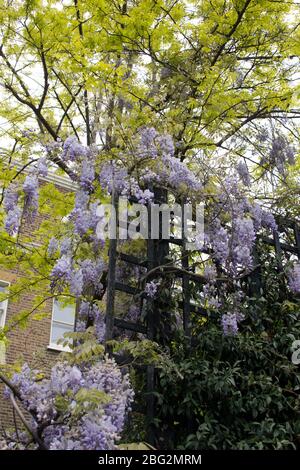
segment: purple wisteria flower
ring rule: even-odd
[[[163,134],[165,135],[161,135],[156,139],[159,146],[160,150],[162,153],[167,155],[174,156],[175,148],[174,143],[172,137],[168,134]]]
[[[204,269],[204,275],[205,279],[209,281],[209,282],[213,282],[216,280],[217,274],[216,267],[213,265],[206,265]]]
[[[83,274],[81,269],[76,269],[78,270],[72,270],[70,274],[68,279],[71,293],[78,297],[82,294],[84,282],[83,284]]]
[[[79,315],[80,321],[84,321],[86,325],[88,320],[92,321],[95,327],[96,336],[99,342],[103,342],[105,335],[105,327],[104,314],[100,311],[98,307],[94,302],[90,302],[83,300],[80,302]]]
[[[134,189],[131,190],[133,195],[137,198],[139,204],[146,204],[151,203],[154,197],[154,193],[149,190],[150,189],[143,190],[140,188],[135,186]]]
[[[18,206],[15,206],[15,208],[9,211],[7,214],[5,221],[5,229],[8,233],[8,234],[12,236],[18,232],[21,223],[22,211]]]
[[[225,228],[219,225],[213,232],[212,236],[211,237],[211,242],[214,253],[215,258],[220,262],[225,264],[227,260],[229,255],[229,237],[228,233]]]
[[[82,237],[86,234],[87,231],[91,229],[91,230],[95,231],[100,217],[97,215],[98,203],[96,202],[89,205],[89,196],[87,192],[82,190],[77,193],[75,201],[75,207],[71,214],[71,219],[74,221],[75,233]]]
[[[233,336],[237,334],[238,332],[238,322],[237,317],[235,313],[227,313],[222,315],[221,322],[222,327],[224,336]]]
[[[105,265],[102,259],[100,258],[95,261],[90,259],[86,259],[79,262],[83,276],[83,280],[85,288],[93,288],[96,293],[102,292],[103,286],[100,281]]]
[[[73,136],[69,136],[65,141],[63,145],[62,159],[66,161],[74,161],[80,157],[86,157],[89,153],[88,149],[81,144],[76,137]]]
[[[82,189],[88,192],[92,190],[95,177],[95,175],[94,162],[90,159],[84,159],[82,162],[81,168],[80,181],[80,185]]]
[[[70,237],[65,237],[67,238],[63,238],[60,244],[60,255],[63,256],[70,256],[72,252],[72,241]]]
[[[132,304],[134,305],[131,305],[127,313],[126,318],[126,319],[130,321],[135,322],[137,321],[141,313],[141,310],[139,306]]]
[[[287,164],[293,165],[295,162],[295,150],[289,143],[287,139],[284,135],[278,134],[272,136],[271,143],[271,147],[268,154],[264,155],[260,162],[263,164],[268,164],[276,168],[283,176],[285,173]]]
[[[37,176],[34,174],[30,174],[26,176],[23,186],[23,190],[25,195],[24,206],[24,211],[27,216],[29,215],[29,214],[33,216],[36,214],[38,206],[38,187],[39,185]]]
[[[102,188],[107,189],[108,193],[112,193],[113,187],[116,192],[120,193],[128,191],[129,187],[128,176],[128,171],[124,168],[120,168],[113,162],[104,164],[101,171],[99,175],[99,181]]]
[[[168,183],[173,187],[177,189],[185,186],[189,190],[197,191],[201,190],[202,186],[201,182],[198,180],[193,171],[190,170],[184,162],[182,162],[177,158],[173,156],[169,155],[163,155],[163,162],[166,166],[167,178]]]
[[[251,182],[249,171],[246,163],[242,161],[240,161],[237,166],[236,168],[239,175],[239,176],[244,184],[246,186],[250,186]]]
[[[30,369],[26,363],[20,372],[14,375],[11,380],[18,391],[25,409],[34,415],[35,420],[41,430],[40,437],[50,450],[105,450],[114,449],[124,427],[126,414],[133,400],[134,394],[129,381],[129,376],[121,372],[114,360],[107,358],[92,364],[71,365],[65,362],[59,362],[52,367],[49,379],[37,380],[40,371]],[[91,402],[88,393],[93,397],[98,390],[108,399],[97,404]],[[86,397],[83,407],[80,399],[81,390],[85,391]],[[10,392],[7,388],[4,395],[9,398]],[[81,409],[78,414],[78,405]],[[58,406],[63,403],[63,407]]]
[[[276,231],[278,227],[274,217],[271,213],[263,209],[262,208],[259,204],[255,203],[249,207],[249,211],[253,219],[254,225],[255,230],[257,231],[262,227],[264,227]]]
[[[37,163],[37,170],[39,175],[43,177],[46,177],[48,173],[48,170],[47,161],[46,157],[43,157],[39,159]]]
[[[78,332],[85,332],[86,330],[86,321],[77,319],[76,322],[75,327],[75,331]]]
[[[59,138],[55,141],[53,141],[46,144],[45,145],[44,147],[47,153],[51,155],[51,154],[56,153],[62,149],[62,142]]]
[[[105,339],[106,330],[105,319],[104,314],[98,310],[98,312],[95,317],[95,332],[97,339],[100,342],[98,343],[103,343]]]
[[[278,228],[277,224],[274,217],[271,213],[264,210],[262,212],[262,226],[272,230],[272,231],[276,231]]]
[[[33,137],[36,132],[34,129],[28,128],[30,129],[26,129],[22,131],[21,130],[21,135],[24,137],[29,139]]]
[[[146,283],[144,291],[148,297],[152,299],[156,296],[158,289],[160,283],[155,281],[150,281],[152,282]]]
[[[205,306],[210,308],[217,309],[221,306],[221,302],[219,300],[218,296],[218,292],[214,282],[212,281],[210,282],[209,282],[203,286],[203,297],[205,305]]]
[[[288,282],[289,286],[292,291],[293,292],[297,294],[300,293],[300,264],[299,262],[295,264],[294,265],[290,270],[288,274]]]
[[[7,188],[5,191],[5,194],[3,202],[5,211],[8,212],[12,210],[14,210],[18,203],[19,196],[18,192],[18,188],[16,184],[15,183],[11,183]]]
[[[236,265],[240,265],[244,267],[248,268],[252,266],[252,251],[256,236],[255,234],[253,222],[251,218],[238,218],[234,223],[233,246],[233,261]]]
[[[72,272],[72,263],[71,258],[65,255],[62,256],[62,257],[58,259],[52,270],[50,277],[51,277],[51,283],[50,285],[52,290],[53,290],[57,287],[59,291],[62,291],[63,287],[64,286],[66,282],[68,282],[71,276]]]
[[[90,197],[88,193],[89,192],[87,192],[83,190],[78,190],[80,191],[77,191],[75,199],[75,205],[74,209],[75,213],[77,211],[79,212],[87,209]]]
[[[20,372],[14,375],[11,380],[19,393],[24,407],[34,415],[36,423],[40,425],[41,431],[40,437],[50,450],[105,450],[114,449],[124,427],[126,414],[133,400],[134,393],[130,385],[128,374],[123,374],[112,359],[106,358],[91,364],[71,365],[65,362],[60,362],[53,366],[49,379],[37,380],[40,371],[30,369],[26,363]],[[88,393],[91,392],[93,397],[98,390],[108,399],[91,405]],[[83,389],[86,394],[84,407],[80,401],[80,393]],[[9,398],[10,392],[6,388],[5,395]],[[63,408],[57,406],[63,402]],[[80,413],[77,412],[80,405]]]
[[[137,149],[136,155],[140,158],[156,158],[158,154],[157,145],[156,147],[155,139],[158,135],[157,131],[153,128],[144,127],[144,128],[139,129],[140,141],[140,142]]]
[[[58,250],[59,246],[58,240],[54,237],[52,237],[49,242],[47,252],[48,256],[52,257]]]

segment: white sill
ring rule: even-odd
[[[59,352],[71,352],[71,348],[67,346],[63,346],[55,343],[50,343],[47,347],[48,350],[51,350]]]

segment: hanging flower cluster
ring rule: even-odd
[[[71,292],[77,297],[79,297],[87,291],[95,295],[101,293],[103,287],[100,281],[101,276],[105,268],[105,264],[101,257],[95,260],[89,259],[79,260],[75,263],[70,254],[63,252],[62,256],[57,260],[50,274],[51,280],[51,287],[52,291],[62,292],[63,288],[69,286]]]
[[[289,271],[288,276],[288,280],[290,289],[295,293],[300,293],[300,263],[295,263],[291,270]]]
[[[285,136],[280,133],[274,131],[271,133],[266,129],[264,129],[259,136],[259,141],[263,144],[264,148],[264,155],[261,160],[261,164],[265,166],[269,166],[272,168],[276,168],[281,175],[285,174],[287,165],[293,165],[295,162],[295,155],[296,153],[294,147],[290,144]]]
[[[96,337],[99,343],[103,343],[105,338],[105,330],[106,332],[105,324],[105,320],[104,313],[101,312],[96,304],[92,302],[82,301],[80,305],[79,312],[79,317],[77,321],[76,328],[77,331],[85,331],[87,324],[90,323],[94,325]]]
[[[24,407],[33,417],[31,425],[39,434],[42,441],[49,450],[107,450],[114,449],[123,429],[127,413],[133,400],[134,394],[129,382],[128,374],[123,375],[113,359],[106,358],[92,365],[88,364],[79,366],[70,365],[66,363],[58,363],[52,368],[50,379],[39,380],[39,371],[31,370],[26,363],[20,373],[14,375],[12,383],[19,393],[21,401]],[[8,448],[13,448],[15,444],[13,436],[6,446]],[[28,435],[22,447],[27,448],[29,440]],[[5,392],[7,398],[12,392],[7,388]]]
[[[94,196],[100,186],[101,192],[108,195],[114,191],[121,195],[134,198],[140,203],[149,205],[153,200],[152,186],[161,185],[178,194],[185,193],[197,200],[201,200],[205,184],[186,161],[180,161],[176,156],[176,147],[171,136],[167,134],[161,134],[151,127],[142,127],[138,132],[131,148],[123,150],[117,159],[102,163],[97,160],[98,149],[84,146],[74,137],[69,137],[63,142],[59,141],[47,146],[48,157],[54,151],[64,163],[71,165],[74,177],[77,183],[74,208],[68,217],[71,234],[60,241],[52,236],[48,246],[48,256],[55,261],[50,275],[52,291],[60,293],[67,289],[76,297],[90,302],[92,296],[100,296],[103,289],[100,279],[106,268],[99,252],[105,240],[98,240],[96,232],[97,225],[101,218],[97,213],[98,203]],[[272,214],[247,198],[245,188],[250,185],[251,177],[246,163],[242,159],[237,165],[234,173],[226,176],[215,188],[214,201],[210,202],[209,215],[206,221],[205,236],[205,248],[211,255],[211,270],[215,264],[223,275],[234,280],[242,272],[249,272],[253,267],[253,249],[258,232],[262,229],[277,230],[277,225]],[[27,217],[35,215],[38,207],[38,191],[39,179],[47,174],[47,156],[39,159],[34,169],[26,176],[22,189],[15,182],[5,190],[4,207],[7,214],[6,229],[11,235],[18,230],[22,214]],[[219,309],[221,305],[217,294],[216,273],[205,272],[206,282],[203,289],[203,295],[207,304]],[[282,160],[292,160],[292,150],[284,139],[278,136],[272,140],[270,155],[277,163]],[[74,250],[81,242],[88,243],[94,254],[87,258],[74,257]],[[235,313],[225,313],[222,322],[224,332],[236,330]],[[158,290],[158,284],[154,280],[145,286],[146,297],[154,298]],[[293,291],[297,292],[297,267],[290,276],[290,286]],[[101,318],[100,314],[93,313],[94,320]],[[97,327],[99,331],[104,329],[100,322]],[[268,135],[264,142],[270,140]],[[23,206],[19,203],[22,197]]]

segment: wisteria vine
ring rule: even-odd
[[[93,325],[97,341],[103,344],[105,337],[105,316],[98,304],[106,291],[102,282],[108,269],[105,254],[105,240],[99,239],[95,230],[101,217],[97,212],[99,191],[107,201],[113,192],[132,198],[141,204],[150,204],[154,197],[153,187],[162,186],[179,198],[184,194],[189,201],[203,201],[207,193],[207,185],[197,167],[197,171],[187,162],[179,160],[176,156],[176,147],[171,136],[158,133],[153,127],[140,129],[131,151],[125,149],[118,159],[103,162],[96,147],[85,147],[74,137],[47,145],[44,154],[24,178],[10,184],[5,190],[4,207],[6,214],[5,227],[10,236],[16,234],[20,228],[23,217],[31,220],[37,215],[40,179],[47,175],[50,158],[53,153],[59,154],[63,162],[72,168],[71,177],[77,185],[74,208],[68,216],[68,234],[59,239],[54,236],[48,241],[47,255],[51,264],[50,287],[53,294],[62,295],[67,292],[74,296],[80,305],[76,326],[77,332],[84,332],[88,326]],[[33,416],[33,428],[38,431],[48,449],[113,449],[123,429],[126,412],[133,398],[128,376],[123,376],[113,361],[107,358],[91,365],[74,366],[58,363],[52,368],[50,379],[37,380],[37,373],[25,365],[20,373],[15,375],[11,383],[17,388],[23,405]],[[205,280],[201,302],[220,313],[219,322],[225,336],[236,335],[244,318],[242,311],[244,299],[238,280],[241,273],[249,273],[254,267],[253,250],[258,234],[262,229],[276,232],[277,226],[273,215],[248,197],[246,193],[252,179],[245,161],[240,161],[234,171],[215,184],[212,196],[208,198],[204,248],[210,254],[202,273]],[[272,144],[268,159],[281,170],[285,161],[292,163],[293,151],[284,139],[276,138]],[[292,292],[300,293],[300,264],[296,263],[288,273],[288,283]],[[153,280],[144,282],[144,295],[153,301],[159,294],[160,282]],[[235,286],[231,293],[223,296],[218,286],[219,277]],[[96,406],[92,398],[92,392],[102,392],[108,400]],[[80,390],[87,390],[87,410],[80,400]],[[83,242],[91,247],[89,256],[77,249]],[[138,307],[132,305],[128,313],[136,319],[140,312]],[[12,447],[16,445],[12,439],[1,446]]]

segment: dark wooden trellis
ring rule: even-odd
[[[201,287],[203,279],[192,271],[189,265],[189,259],[185,238],[176,238],[162,239],[162,228],[160,220],[159,240],[152,240],[150,236],[150,212],[148,207],[149,222],[148,226],[149,234],[147,242],[147,260],[142,260],[131,254],[119,252],[117,238],[110,240],[107,285],[106,318],[106,342],[113,338],[114,327],[124,330],[144,334],[149,340],[155,340],[159,338],[158,332],[161,326],[162,319],[159,312],[161,299],[153,301],[144,297],[146,304],[146,323],[129,321],[115,316],[115,295],[116,291],[135,296],[142,293],[141,289],[116,280],[116,267],[118,259],[133,266],[139,266],[145,268],[148,273],[156,271],[160,275],[159,268],[165,264],[171,245],[177,245],[181,252],[181,269],[176,270],[173,265],[171,270],[173,278],[181,279],[181,301],[177,305],[182,311],[182,322],[185,335],[190,342],[191,338],[191,314],[195,313],[205,317],[208,313],[204,308],[194,305],[191,301],[191,282]],[[278,231],[273,231],[272,236],[260,235],[259,240],[273,251],[277,264],[278,271],[282,271],[285,257],[295,256],[300,260],[300,231],[298,223],[294,221],[278,218]],[[148,424],[148,439],[149,443],[155,443],[155,431],[152,424],[155,417],[155,400],[154,396],[155,386],[155,373],[154,366],[149,365],[146,369],[146,413]],[[261,287],[261,276],[259,259],[255,259],[257,267],[249,275],[245,276],[250,292],[254,295],[259,295]],[[160,204],[167,202],[167,191],[155,190],[155,202]],[[112,201],[117,210],[117,198],[113,194]],[[155,279],[155,274],[147,280]],[[203,248],[202,253],[208,253]],[[164,335],[164,329],[159,333]],[[165,325],[168,319],[164,318]]]

